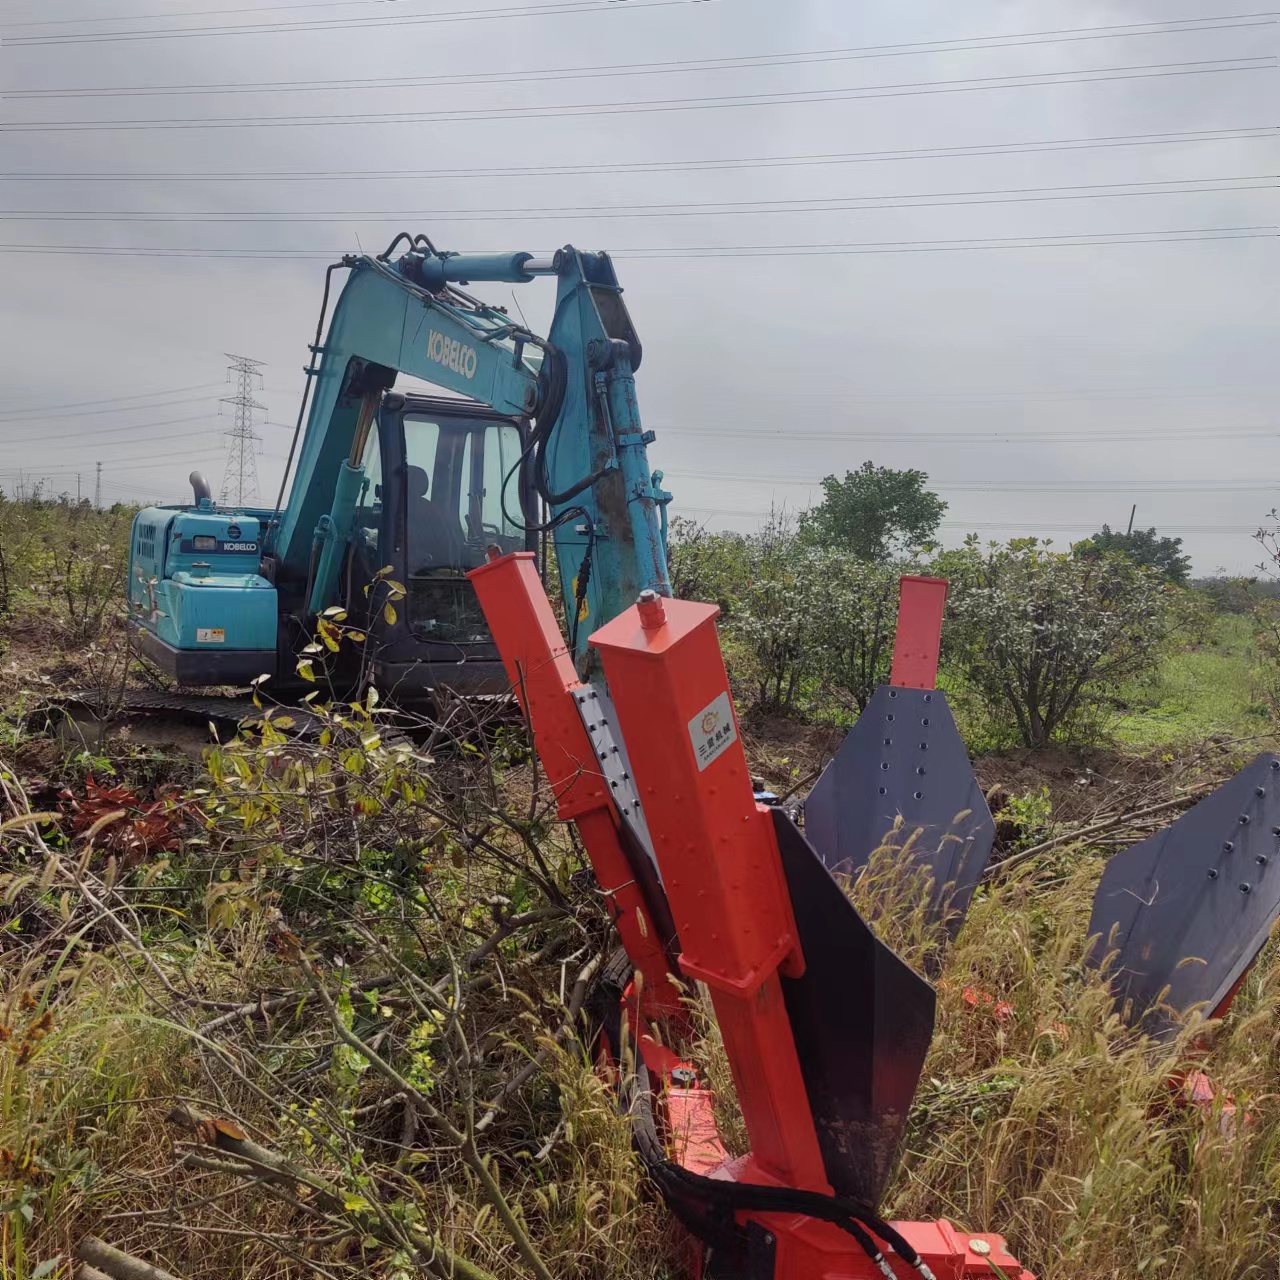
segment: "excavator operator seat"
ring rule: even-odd
[[[431,570],[467,567],[466,548],[459,520],[430,497],[430,478],[425,468],[411,464],[406,466],[406,523],[408,534],[409,571],[410,576]]]

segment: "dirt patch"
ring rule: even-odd
[[[753,715],[744,718],[741,725],[744,747],[752,773],[779,795],[795,789],[806,791],[845,738],[847,729],[830,725],[801,723],[778,716]]]
[[[1080,826],[1118,810],[1133,810],[1161,802],[1188,787],[1210,780],[1226,781],[1260,748],[1259,744],[1211,741],[1178,752],[1178,756],[1159,751],[1134,755],[1103,748],[1075,751],[1053,748],[1037,751],[1022,749],[975,759],[974,770],[985,792],[998,788],[1015,797],[1047,787],[1055,822]]]

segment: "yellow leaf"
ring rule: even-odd
[[[306,680],[313,682],[315,681],[315,676],[312,663],[304,660],[298,662],[296,669],[298,675]]]
[[[391,602],[386,602],[383,608],[383,615],[385,620],[388,625],[394,625],[397,620],[397,612]]]
[[[358,1211],[370,1209],[370,1204],[364,1197],[350,1193],[344,1196],[344,1209],[351,1211]]]

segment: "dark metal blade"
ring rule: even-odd
[[[932,987],[874,935],[805,838],[781,809],[774,809],[776,833],[806,967],[800,979],[782,978],[784,997],[829,1182],[837,1193],[873,1208],[881,1196],[893,1164],[934,1029],[935,997]]]
[[[1094,941],[1090,957],[1097,964],[1116,951],[1113,970],[1116,995],[1128,1003],[1130,1022],[1149,1015],[1148,1028],[1161,1035],[1173,1030],[1172,1018],[1158,1003],[1182,1014],[1202,1003],[1210,1013],[1217,1009],[1259,953],[1280,910],[1280,758],[1264,754],[1163,831],[1111,858],[1096,892],[1089,928]]]
[[[991,852],[996,829],[943,693],[881,685],[805,801],[805,835],[830,870],[845,874],[855,873],[888,838],[900,848],[914,835],[913,861],[932,875],[929,918],[936,922],[945,919],[952,935],[959,929]]]

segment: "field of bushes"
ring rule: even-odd
[[[125,685],[158,681],[126,651],[120,605],[131,511],[0,498],[0,1280],[71,1277],[87,1237],[188,1280],[455,1277],[465,1280],[657,1280],[678,1275],[679,1240],[632,1152],[629,1126],[584,1048],[592,990],[615,942],[575,833],[556,821],[520,723],[450,704],[414,739],[384,733],[376,690],[354,705],[315,699],[323,731],[299,742],[264,688],[262,713],[235,740],[183,752],[144,732],[67,735],[43,711],[68,690],[92,691],[107,721]],[[671,571],[676,593],[721,603],[723,641],[754,769],[774,791],[799,799],[888,668],[900,573],[937,573],[951,580],[941,679],[999,821],[997,860],[941,970],[938,1029],[886,1210],[898,1217],[947,1217],[965,1229],[999,1231],[1041,1280],[1108,1280],[1117,1274],[1191,1280],[1262,1280],[1280,1269],[1280,953],[1269,945],[1220,1024],[1191,1017],[1174,1042],[1156,1044],[1117,1016],[1103,976],[1084,963],[1090,900],[1107,855],[1156,829],[1278,737],[1280,629],[1267,583],[1184,583],[1109,548],[1063,549],[1033,541],[864,557],[829,545],[806,523],[777,515],[749,537],[673,522]],[[934,946],[892,876],[869,874],[850,888],[861,909],[909,959]],[[731,1144],[742,1140],[715,1028],[690,990],[702,1039],[686,1048],[707,1066]],[[1191,1068],[1212,1074],[1218,1095],[1201,1106],[1170,1105],[1169,1079]]]

